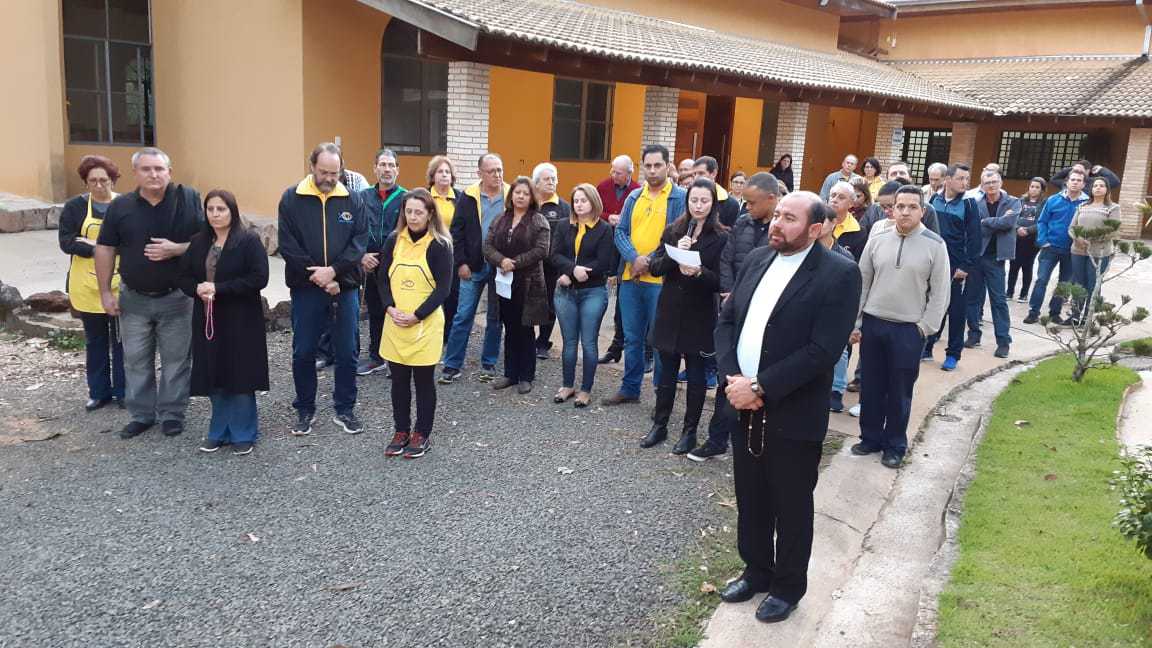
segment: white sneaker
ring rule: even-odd
[[[851,407],[848,411],[849,415],[853,417],[859,417],[861,408],[860,404],[856,404]]]

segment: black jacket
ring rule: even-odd
[[[727,228],[731,228],[738,219],[741,209],[741,202],[730,196],[720,203],[718,216],[720,223]]]
[[[651,334],[651,345],[660,351],[685,354],[698,353],[714,353],[713,335],[717,314],[717,297],[720,286],[719,268],[721,255],[728,239],[727,233],[716,231],[704,232],[690,249],[700,252],[702,267],[701,273],[690,278],[682,274],[676,261],[667,256],[663,244],[675,246],[681,235],[673,230],[675,223],[666,228],[661,240],[661,244],[651,256],[651,275],[665,278],[657,304],[657,311]]]
[[[401,213],[404,200],[407,190],[396,184],[385,200],[381,200],[377,187],[374,185],[359,192],[365,215],[368,236],[365,252],[376,253],[380,252],[384,243],[395,230],[398,219]],[[386,200],[388,202],[387,207],[383,206]]]
[[[208,396],[217,388],[234,394],[269,390],[269,385],[264,310],[260,292],[268,283],[269,271],[267,254],[258,237],[248,230],[242,229],[230,233],[218,260],[215,275],[216,297],[213,303],[214,336],[212,340],[206,339],[204,302],[196,294],[196,285],[207,280],[205,261],[212,243],[210,233],[204,232],[193,237],[187,251],[181,258],[181,273],[177,284],[183,292],[193,298],[193,308],[191,395]]]
[[[1090,185],[1091,181],[1098,177],[1104,178],[1108,182],[1109,189],[1114,190],[1120,186],[1121,180],[1114,172],[1105,167],[1101,166],[1096,173],[1092,174],[1090,170],[1090,177],[1085,178],[1085,193],[1090,194]],[[1052,176],[1049,183],[1059,191],[1062,191],[1065,187],[1068,175],[1073,167],[1066,167]]]
[[[66,202],[61,213],[58,227],[59,247],[65,254],[89,258],[93,256],[94,249],[92,245],[79,241],[75,241],[76,237],[81,236],[80,229],[87,215],[88,200],[89,194],[81,194]]]
[[[479,200],[479,185],[471,185],[462,191],[458,192],[455,211],[450,229],[453,242],[454,267],[458,269],[461,265],[468,265],[473,273],[480,272],[486,263],[483,252],[484,236],[482,227]],[[508,188],[506,184],[504,191],[506,196]]]
[[[747,255],[754,249],[767,244],[770,219],[762,222],[753,219],[745,213],[736,222],[729,233],[720,261],[720,293],[731,293],[737,275]]]
[[[357,289],[362,282],[361,259],[365,252],[368,238],[367,221],[360,196],[349,192],[340,184],[323,204],[318,195],[308,187],[310,179],[306,178],[301,183],[286,190],[282,196],[279,206],[278,237],[279,252],[285,263],[285,282],[290,289],[310,285],[311,266],[332,266],[336,272],[336,279],[342,290]]]
[[[854,327],[861,291],[861,276],[857,266],[848,259],[816,243],[779,298],[766,326],[757,379],[764,393],[765,434],[792,440],[821,442],[826,435],[828,424],[828,401],[835,366]],[[718,369],[721,377],[741,373],[737,357],[737,346],[753,295],[776,252],[767,246],[753,251],[745,261],[732,294],[722,307],[715,333]],[[742,413],[741,422],[747,421],[748,413]]]
[[[566,275],[572,280],[574,288],[587,288],[605,285],[607,277],[615,271],[617,254],[613,240],[614,235],[613,228],[601,219],[593,228],[583,235],[579,255],[575,254],[575,238],[578,226],[567,223],[561,223],[552,230],[552,253],[550,257],[550,265],[554,268],[557,275]],[[587,281],[579,283],[572,274],[573,268],[578,265],[590,268]]]

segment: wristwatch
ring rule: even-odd
[[[755,394],[759,397],[761,397],[765,394],[759,383],[757,378],[753,377],[750,382],[750,387]]]

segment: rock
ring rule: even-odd
[[[24,303],[28,305],[33,311],[45,313],[57,313],[68,312],[70,309],[70,302],[67,294],[61,291],[57,290],[46,293],[36,293],[29,296]]]
[[[261,296],[267,332],[291,329],[291,301],[280,302],[275,307],[270,308],[266,297]]]
[[[48,228],[51,221],[53,228],[58,227],[59,215],[63,205],[55,205],[31,198],[26,198],[12,194],[2,193],[0,197],[0,233],[13,233],[32,230],[42,230]]]
[[[13,311],[23,306],[24,302],[20,293],[16,287],[4,284],[0,281],[0,321],[5,321]]]
[[[63,208],[63,205],[53,205],[47,213],[45,228],[51,230],[55,230],[59,229],[59,223]]]
[[[269,256],[274,255],[278,249],[278,222],[276,218],[254,214],[242,214],[242,218],[245,223],[252,231],[256,233]]]

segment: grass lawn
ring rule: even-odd
[[[978,450],[976,476],[966,497],[958,538],[961,553],[940,603],[939,645],[946,647],[969,646],[1152,646],[1152,564],[1109,525],[1118,508],[1118,499],[1107,483],[1119,465],[1115,421],[1125,387],[1139,379],[1131,371],[1118,367],[1090,371],[1079,386],[1071,381],[1072,358],[1059,356],[1019,376],[996,400],[985,440]]]

